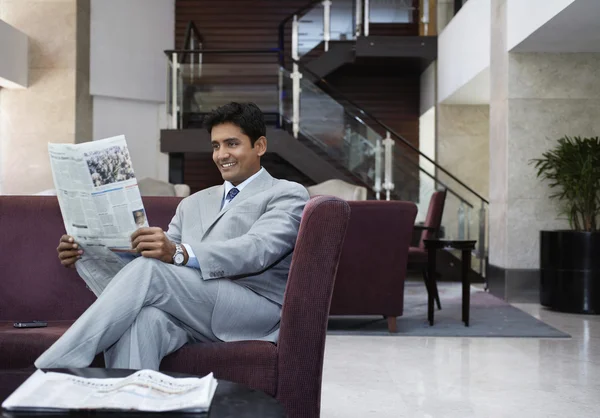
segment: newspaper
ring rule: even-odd
[[[131,248],[130,236],[139,226],[148,226],[148,222],[125,139],[122,135],[101,140],[78,144],[48,144],[52,173],[63,218],[67,233],[83,244],[105,246],[113,249],[127,250]]]
[[[152,370],[142,370],[124,378],[85,378],[62,373],[37,371],[3,402],[2,407],[8,410],[32,410],[43,409],[48,410],[97,409],[128,410],[160,412],[166,411],[203,412],[208,410],[217,387],[217,382],[212,373],[202,378],[174,378]]]

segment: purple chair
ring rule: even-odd
[[[424,225],[415,225],[415,229],[422,230],[420,239],[417,247],[411,246],[409,249],[408,258],[409,268],[421,269],[426,285],[428,271],[427,266],[428,254],[424,244],[424,240],[437,238],[440,231],[447,190],[433,192],[431,197]],[[433,286],[434,297],[437,303],[438,309],[441,309],[441,305],[435,276],[431,282]]]
[[[164,359],[159,368],[163,371],[172,371],[203,375],[212,371],[216,378],[237,382],[263,391],[279,400],[286,410],[288,417],[318,417],[320,412],[321,381],[327,321],[334,283],[351,210],[345,200],[324,196],[309,200],[305,208],[290,270],[282,311],[280,336],[277,344],[261,341],[202,343],[187,345]],[[94,300],[93,296],[73,270],[63,268],[57,260],[55,247],[64,229],[56,197],[29,196],[25,197],[0,196],[0,227],[3,231],[3,251],[0,255],[3,271],[0,283],[0,369],[30,367],[38,356],[53,343]],[[144,202],[151,225],[166,228],[180,198],[154,198],[144,197]],[[48,328],[21,330],[11,328],[14,320],[48,320]],[[103,362],[100,354],[92,365],[102,366]]]
[[[404,285],[406,275],[408,251],[417,212],[417,206],[411,202],[389,201],[350,201],[351,216],[345,243],[343,249],[333,294],[330,315],[382,315],[387,318],[389,332],[396,332],[396,317],[403,315]]]

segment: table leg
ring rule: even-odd
[[[428,320],[431,326],[433,325],[434,321],[434,293],[433,289],[432,280],[435,280],[436,266],[436,257],[437,249],[428,249],[428,270],[426,286],[427,286],[428,302]]]
[[[462,250],[462,319],[465,324],[465,326],[469,326],[470,295],[470,286],[469,273],[471,266],[471,250]]]

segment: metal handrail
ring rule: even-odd
[[[302,69],[302,71],[310,74],[318,80],[315,84],[322,88],[323,86],[334,94],[331,96],[336,96],[353,106],[361,114],[367,117],[394,136],[414,151],[431,163],[438,169],[455,181],[460,185],[484,202],[488,204],[490,203],[475,191],[461,181],[455,176],[422,152],[407,140],[388,126],[366,111],[334,87],[326,80],[307,68],[303,63],[290,57],[290,59]]]
[[[167,56],[176,53],[183,53],[181,54],[190,53],[195,53],[208,54],[212,53],[233,54],[265,54],[269,53],[274,54],[276,53],[279,54],[279,49],[249,49],[245,50],[225,49],[197,49],[193,50],[187,49],[173,49],[171,50],[164,50],[164,52]]]

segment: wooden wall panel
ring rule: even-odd
[[[365,110],[380,120],[417,147],[419,143],[419,111],[420,89],[420,76],[417,64],[410,60],[372,59],[365,59],[360,62],[345,65],[325,78],[334,87]],[[385,134],[380,128],[373,126],[381,134]]]

